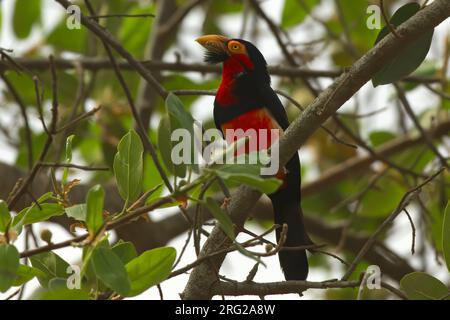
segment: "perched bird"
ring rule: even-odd
[[[270,77],[265,59],[261,53],[254,45],[247,41],[239,39],[229,39],[220,35],[205,35],[195,40],[206,49],[205,62],[213,64],[223,63],[222,80],[215,97],[214,108],[214,119],[216,127],[224,134],[226,129],[242,130],[255,129],[255,130],[280,128],[281,133],[289,126],[287,115],[283,106],[270,84]],[[303,221],[303,216],[300,204],[300,163],[298,154],[295,154],[281,171],[283,180],[282,186],[274,193],[269,195],[273,206],[275,223],[280,225],[287,224],[288,228],[287,236],[284,246],[293,247],[307,245],[311,243],[306,233]],[[308,263],[305,250],[280,250],[279,255],[279,261],[285,276],[286,280],[306,280],[308,272]],[[280,228],[276,230],[277,242],[280,237]]]

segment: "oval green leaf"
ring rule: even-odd
[[[82,203],[84,204],[77,204],[70,207],[65,208],[66,215],[78,221],[85,221],[86,219],[87,208],[86,204]]]
[[[166,99],[165,104],[167,113],[169,117],[170,125],[170,131],[172,134],[174,130],[179,129],[185,129],[189,134],[188,138],[189,140],[189,146],[188,150],[182,149],[183,159],[189,160],[183,162],[183,164],[177,166],[183,166],[185,171],[185,166],[188,165],[195,171],[193,172],[198,172],[198,166],[195,160],[196,153],[195,146],[195,138],[194,125],[195,121],[191,114],[187,112],[181,100],[174,94],[170,93]],[[178,142],[172,142],[170,138],[166,143],[171,143],[173,151],[174,146],[178,144]],[[180,167],[180,170],[178,170],[184,174],[177,176],[184,178],[186,173],[186,171],[182,172]],[[182,142],[187,142],[183,140]],[[186,154],[183,153],[186,151]]]
[[[124,264],[126,264],[132,260],[137,257],[137,252],[133,243],[129,242],[125,242],[121,240],[119,242],[112,247],[112,251],[117,255]]]
[[[0,232],[5,232],[6,229],[11,220],[11,216],[9,211],[7,203],[3,200],[0,200]]]
[[[397,137],[398,136],[394,133],[389,131],[371,131],[369,135],[369,139],[371,143],[372,146],[377,147]]]
[[[134,130],[130,130],[120,141],[118,145],[118,150],[114,158],[114,165],[113,163],[114,172],[120,194],[127,204],[137,199],[142,190],[143,157],[143,146],[140,137]]]
[[[67,137],[66,142],[65,159],[66,163],[70,163],[72,159],[72,142],[75,136],[76,135],[69,135],[71,136]],[[63,187],[67,180],[69,168],[64,168],[61,182]]]
[[[104,190],[100,185],[96,185],[88,191],[86,203],[86,223],[89,233],[93,235],[102,227],[103,223],[103,212],[104,194]]]
[[[434,29],[425,33],[419,37],[414,42],[400,50],[396,56],[389,62],[385,64],[383,68],[375,74],[372,80],[373,85],[375,86],[392,83],[400,80],[412,73],[422,64],[430,48],[434,30]],[[390,23],[395,26],[399,26],[417,13],[420,9],[420,5],[417,3],[408,3],[397,10],[390,20]],[[384,27],[380,32],[374,44],[376,44],[389,34],[390,32],[388,27]]]
[[[26,210],[23,217],[22,221],[22,225],[26,225],[48,220],[49,218],[62,215],[64,212],[64,208],[62,205],[55,203],[44,203],[39,205],[41,206],[34,205]]]
[[[260,172],[261,166],[257,165],[247,164],[231,164],[227,165],[223,165],[217,168],[211,169],[213,171],[226,182],[231,183],[245,184],[258,190],[264,193],[269,194],[275,192],[279,188],[282,183],[281,179],[273,178],[264,178],[260,176]]]
[[[20,258],[18,250],[12,245],[0,245],[0,292],[6,292],[14,283],[17,277],[17,272],[19,265],[19,258]]]
[[[282,14],[281,25],[284,28],[289,28],[297,25],[301,23],[309,14],[301,4],[299,0],[285,0]],[[304,0],[304,4],[312,10],[319,0]]]
[[[146,251],[136,258],[132,260],[125,266],[131,282],[131,290],[128,296],[134,296],[143,292],[151,287],[160,283],[166,279],[170,275],[172,267],[176,257],[176,250],[171,247],[164,247]]]
[[[162,159],[165,166],[169,172],[177,176],[185,176],[186,172],[186,169],[184,165],[175,165],[171,159],[172,145],[171,140],[170,121],[168,116],[164,115],[161,119],[158,128],[158,147],[161,154]]]
[[[56,50],[59,51],[70,51],[80,53],[85,53],[86,48],[87,44],[87,32],[86,28],[79,28],[67,29],[67,17],[65,16],[61,20],[53,29],[47,36],[46,43]]]
[[[119,294],[123,296],[127,296],[130,291],[130,282],[124,265],[120,258],[109,248],[105,247],[98,247],[93,250],[91,258],[92,265],[95,271],[96,276],[107,286]]]
[[[40,22],[41,8],[41,0],[35,0],[32,1],[28,0],[16,0],[14,9],[13,18],[13,28],[16,35],[19,39],[23,39],[29,36],[30,33],[34,24]]]
[[[17,277],[14,282],[13,286],[19,286],[29,281],[35,277],[45,277],[45,274],[40,270],[36,268],[21,264],[20,264],[18,268],[16,273]]]
[[[30,261],[33,267],[41,271],[42,273],[36,275],[41,285],[45,288],[47,287],[50,280],[54,278],[67,278],[69,274],[67,272],[67,268],[70,266],[67,262],[53,252],[44,252],[30,257]]]
[[[448,288],[441,281],[426,273],[422,272],[414,272],[404,276],[400,281],[400,285],[407,295],[409,299],[416,300],[438,300],[443,298],[447,296],[450,292]]]

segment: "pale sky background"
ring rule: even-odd
[[[63,8],[52,0],[43,0],[45,16],[42,27],[35,27],[27,41],[17,41],[11,29],[11,16],[14,0],[3,0],[1,4],[3,18],[0,36],[0,48],[14,48],[14,56],[18,56],[39,41],[44,33],[49,31],[59,20],[64,12]],[[390,105],[389,110],[364,120],[362,126],[364,134],[373,129],[389,129],[396,125],[394,109],[391,102],[392,92],[389,86],[382,86],[374,90],[372,84],[368,83],[358,92],[358,99],[363,102],[370,101],[362,107],[365,113]],[[203,52],[193,40],[201,34],[200,23],[203,19],[203,10],[195,9],[187,16],[178,34],[178,46],[170,49],[164,60],[173,61],[175,51],[181,52],[183,61],[190,62],[201,62]],[[419,261],[410,255],[411,229],[406,216],[402,214],[396,220],[389,237],[388,246],[416,267],[420,266]],[[255,262],[237,253],[233,253],[228,255],[222,267],[221,274],[242,282]],[[260,21],[261,33],[268,35],[256,43],[270,65],[282,62],[276,42],[271,36],[264,22]],[[285,280],[279,268],[277,256],[263,259],[268,268],[261,267],[255,279],[258,283]],[[293,40],[303,42],[320,37],[322,30],[309,18],[299,27],[289,30]],[[161,283],[165,299],[178,299],[186,283],[188,275],[182,275]],[[414,104],[416,114],[436,101],[437,97],[421,87],[407,95]],[[311,269],[308,280],[319,281],[341,277],[344,270],[339,262],[333,259],[331,271],[315,268]],[[450,23],[448,19],[436,29],[432,46],[428,58],[440,58],[445,35],[450,32]],[[202,97],[196,101],[192,110],[194,118],[201,120],[212,116],[213,97]],[[237,37],[240,33],[242,14],[236,14],[222,19],[221,23],[228,32],[226,36]],[[59,242],[71,238],[70,234],[57,224],[41,223],[34,227],[37,235],[42,228],[49,228],[53,233],[53,242]],[[262,7],[269,16],[276,21],[280,20],[283,0],[268,0],[263,2]],[[0,132],[0,161],[10,163],[15,162],[15,150],[6,145],[4,136]],[[440,267],[434,264],[433,250],[429,250],[430,272],[443,281],[448,281],[448,273],[444,266]],[[81,249],[65,248],[55,252],[70,263],[79,263]],[[308,67],[318,69],[328,69],[332,66],[327,50],[311,62]],[[322,1],[322,5],[315,13],[323,18],[334,13],[330,1]],[[195,260],[195,253],[191,242],[178,268]],[[1,113],[0,124],[14,125],[16,113]],[[156,287],[134,298],[137,299],[160,299]],[[187,236],[184,234],[172,240],[168,245],[180,251]],[[312,154],[305,148],[301,153],[302,163],[314,167]],[[25,298],[30,296],[39,283],[35,279],[26,286]],[[164,217],[174,209],[157,210],[150,215],[156,219]],[[269,296],[266,299],[298,299],[298,294]],[[310,290],[305,293],[305,298],[317,298],[320,291]],[[354,98],[343,106],[340,110],[351,110],[354,106]],[[36,116],[31,124],[35,131],[42,130]],[[248,228],[256,233],[263,233],[263,229],[253,224]],[[307,181],[316,178],[316,170],[310,170],[306,178]],[[23,236],[15,244],[21,251],[23,248]],[[322,88],[331,83],[329,79],[320,79]],[[192,78],[201,80],[202,76],[197,73],[188,73]],[[0,299],[7,296],[18,288],[13,288],[4,294],[0,294]],[[418,221],[416,211],[412,207],[410,211],[414,220]],[[76,178],[87,177],[82,172],[76,171]],[[237,298],[257,299],[257,297],[246,296]],[[244,236],[238,236],[239,241],[246,240]],[[273,233],[268,239],[275,242]],[[158,121],[154,119],[151,125],[156,125]],[[277,83],[277,79],[273,78],[274,87]],[[422,241],[419,236],[415,243]],[[111,234],[111,241],[116,238]],[[334,249],[328,246],[327,250]]]

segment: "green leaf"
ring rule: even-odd
[[[27,0],[16,0],[14,9],[13,18],[13,28],[16,35],[19,39],[23,39],[29,36],[30,33],[34,24],[40,22],[41,8],[41,0],[35,0],[31,1]]]
[[[130,291],[130,281],[129,279],[123,263],[120,259],[110,248],[102,247],[97,247],[92,251],[91,261],[97,276],[105,285],[119,294],[123,296],[127,296]]]
[[[308,15],[308,12],[301,5],[298,0],[285,0],[282,15],[281,21],[281,25],[283,28],[287,28],[295,26],[302,22]],[[311,9],[320,1],[318,0],[305,0],[304,3]]]
[[[76,135],[69,135],[71,136],[67,137],[66,142],[65,159],[66,163],[70,163],[72,159],[72,142],[75,136]],[[62,185],[64,185],[65,184],[67,180],[69,168],[64,168],[63,172],[62,181]]]
[[[182,177],[186,176],[186,166],[183,164],[175,165],[172,160],[171,155],[173,145],[171,142],[171,136],[170,121],[168,116],[164,115],[161,119],[158,128],[158,146],[160,153],[165,166],[168,170],[168,171],[177,176]]]
[[[12,245],[0,245],[0,292],[5,292],[13,285],[15,280],[17,277],[17,270],[19,266],[19,258],[20,258],[18,250]]]
[[[44,252],[30,257],[30,261],[33,267],[43,272],[41,274],[36,275],[41,285],[45,288],[47,287],[50,280],[54,278],[67,278],[68,275],[67,270],[69,264],[59,256],[52,252]]]
[[[78,221],[84,221],[86,220],[87,210],[87,205],[83,203],[84,204],[77,204],[70,207],[65,208],[65,211],[68,217],[70,217]]]
[[[142,190],[143,157],[143,148],[141,140],[137,133],[133,130],[130,130],[120,141],[118,147],[118,151],[115,156],[114,161],[114,172],[121,197],[128,203],[129,203],[137,199]]]
[[[47,44],[51,45],[55,49],[61,51],[68,51],[80,53],[85,53],[86,49],[87,41],[87,35],[86,28],[81,27],[81,28],[68,29],[66,22],[67,17],[64,17],[61,21],[47,36]]]
[[[180,124],[182,128],[189,130],[189,132],[193,132],[194,119],[190,113],[186,111],[184,106],[180,99],[175,95],[170,92],[165,101],[167,111],[169,115],[171,122],[171,126],[173,120],[176,120],[178,124]]]
[[[433,29],[417,38],[417,40],[405,47],[397,53],[397,55],[378,72],[373,76],[372,81],[374,86],[392,83],[400,80],[412,73],[422,64],[430,48],[434,30]],[[408,3],[397,10],[391,18],[390,23],[395,26],[399,26],[417,13],[420,9],[420,5],[417,3]],[[380,32],[374,44],[376,44],[382,39],[390,33],[389,29],[386,25]]]
[[[214,217],[219,223],[219,225],[224,232],[230,239],[235,240],[234,226],[228,214],[223,210],[222,209],[213,198],[209,197],[206,200],[206,204],[211,213]]]
[[[139,58],[143,58],[144,56],[146,45],[148,41],[151,28],[154,19],[150,17],[148,18],[122,19],[122,24],[118,33],[118,37],[122,45],[135,57]],[[155,7],[152,3],[152,5],[145,6],[138,8],[135,7],[127,13],[131,14],[144,14],[155,13]]]
[[[13,225],[15,226],[20,223],[21,226],[35,223],[45,221],[55,216],[61,216],[64,212],[64,208],[62,205],[55,203],[41,203],[38,199],[39,206],[34,204],[30,207],[24,209],[20,211],[18,215],[14,217],[14,221]]]
[[[112,251],[117,255],[124,264],[126,264],[132,260],[133,259],[137,257],[137,253],[134,244],[130,242],[125,242],[121,240],[119,242],[112,247]]]
[[[211,169],[214,173],[220,177],[225,181],[231,183],[245,184],[254,188],[264,193],[269,194],[275,192],[279,188],[282,183],[282,181],[276,178],[264,178],[260,176],[260,172],[261,166],[257,165],[247,164],[230,164],[228,165],[224,165],[217,168]]]
[[[52,192],[47,192],[41,196],[29,207],[22,209],[15,217],[14,215],[12,225],[16,230],[20,231],[23,225],[27,224],[31,221],[32,222],[41,218],[44,219],[46,214],[52,213],[52,208],[56,210],[55,215],[60,215],[61,213],[53,206],[48,207],[44,206],[44,202],[52,197]],[[45,212],[39,212],[43,210]]]
[[[373,131],[369,133],[369,138],[372,146],[377,147],[395,138],[396,138],[396,136],[393,132],[387,131]]]
[[[444,214],[444,217],[442,230],[442,234],[443,252],[447,267],[450,272],[450,201],[449,201],[446,206]]]
[[[8,206],[6,202],[2,200],[0,200],[0,232],[5,232],[6,229],[11,220],[11,216],[9,211]]]
[[[170,93],[167,97],[165,102],[167,114],[169,115],[170,125],[170,133],[174,132],[174,130],[183,128],[189,132],[189,139],[190,147],[188,151],[190,154],[186,156],[189,158],[189,166],[195,171],[193,172],[198,172],[198,166],[195,160],[196,155],[195,150],[195,140],[194,123],[195,121],[190,112],[186,111],[186,109],[181,100],[174,94]],[[166,143],[171,142],[172,148],[179,143],[175,141],[173,142],[169,139]],[[185,175],[185,170],[182,175],[177,175],[183,178]],[[184,166],[180,168],[186,168]]]
[[[211,11],[214,11],[214,13],[223,14],[237,13],[242,12],[243,8],[243,3],[240,1],[214,1],[210,3],[211,7]],[[184,0],[178,0],[179,5],[183,5],[184,4]]]
[[[88,191],[86,203],[86,223],[89,233],[92,235],[96,234],[98,230],[102,227],[103,223],[103,212],[104,194],[104,190],[100,185],[96,185]]]
[[[71,135],[67,137],[66,142],[65,149],[65,161],[68,163],[70,163],[72,159],[72,143],[75,136],[76,135]]]
[[[361,216],[368,217],[383,217],[391,213],[396,207],[405,193],[406,191],[405,187],[393,178],[389,176],[383,176],[377,181],[376,186],[378,188],[371,188],[364,196],[361,202],[361,206],[360,210]]]
[[[35,277],[45,277],[45,274],[40,270],[36,268],[32,267],[22,264],[20,264],[16,272],[17,277],[14,282],[13,286],[20,286],[25,283],[29,281]]]
[[[165,280],[170,275],[172,267],[176,257],[176,250],[171,247],[165,247],[161,248],[146,251],[136,258],[132,260],[125,266],[131,282],[131,290],[128,296],[134,296],[143,292],[153,286]]]
[[[56,291],[63,290],[67,288],[67,280],[63,278],[54,278],[50,280],[48,284],[48,289],[52,291]]]
[[[404,276],[400,281],[400,285],[407,295],[409,299],[416,300],[438,300],[443,298],[447,296],[450,292],[448,288],[441,281],[426,273],[422,272],[414,272]]]
[[[424,146],[419,145],[418,146],[412,147],[392,157],[394,162],[404,167],[417,172],[421,172],[425,168],[427,164],[435,158],[435,154],[431,150],[427,149],[424,150]]]

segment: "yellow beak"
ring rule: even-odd
[[[227,44],[229,40],[227,37],[220,35],[205,35],[196,39],[197,42],[209,51],[216,52],[226,52],[228,51],[227,46]]]

